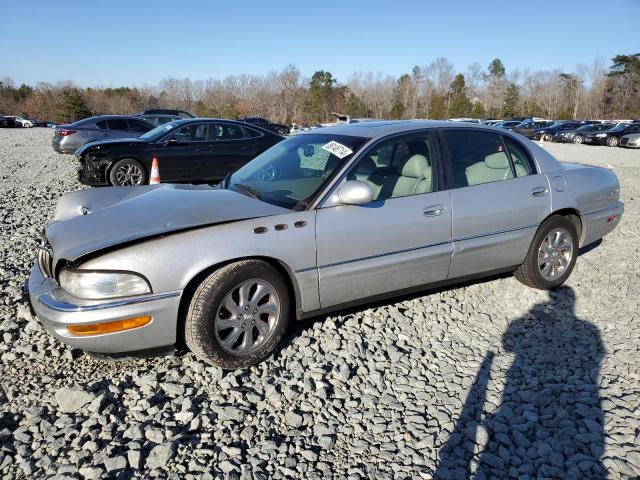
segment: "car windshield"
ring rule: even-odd
[[[223,187],[258,198],[263,201],[294,210],[303,210],[338,168],[345,164],[365,142],[365,138],[326,133],[318,134],[313,133],[290,137],[267,150],[230,176]]]
[[[610,129],[609,131],[615,132],[622,131],[628,127],[630,125],[628,124],[620,124]]]
[[[181,122],[181,120],[175,120],[170,122],[163,124],[147,132],[139,137],[140,139],[148,141],[154,141],[160,138],[168,132],[172,130],[178,126]]]

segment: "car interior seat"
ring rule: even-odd
[[[497,152],[485,157],[484,161],[476,163],[466,168],[465,173],[467,184],[470,186],[513,178],[513,173],[506,152]],[[518,176],[526,175],[526,171],[521,165],[517,165],[522,172],[518,172]]]
[[[386,176],[379,194],[378,198],[391,198],[431,192],[432,190],[432,171],[426,156],[421,154],[415,154],[408,157],[404,162],[400,162],[396,167],[396,172]]]

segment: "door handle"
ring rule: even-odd
[[[431,217],[439,216],[443,214],[446,210],[444,206],[440,204],[435,204],[437,205],[431,205],[424,208],[423,212],[424,216]]]
[[[534,196],[540,197],[546,195],[546,194],[548,191],[549,190],[545,187],[541,186],[537,187],[536,187],[531,190],[531,195]]]

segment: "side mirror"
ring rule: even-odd
[[[362,205],[367,204],[373,201],[373,191],[370,185],[365,182],[357,180],[349,180],[342,184],[336,191],[337,200],[336,204],[340,203],[348,205]]]

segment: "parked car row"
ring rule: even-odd
[[[640,148],[640,121],[612,122],[592,121],[586,120],[581,121],[571,120],[552,121],[541,119],[529,118],[522,120],[518,119],[508,120],[494,120],[484,121],[489,125],[514,131],[532,140],[540,140],[567,143],[598,145],[606,145],[612,147]]]
[[[55,127],[56,123],[50,121],[33,119],[20,116],[0,116],[0,128],[21,128],[44,127],[48,127],[52,128]]]

